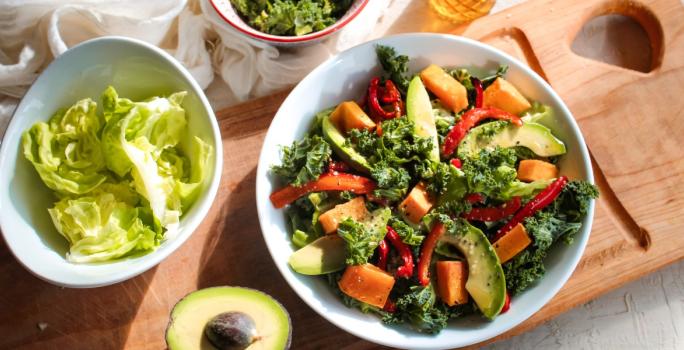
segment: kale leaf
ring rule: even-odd
[[[330,145],[321,137],[316,135],[305,137],[298,141],[294,141],[291,146],[282,148],[282,164],[271,168],[273,173],[284,178],[289,183],[295,186],[300,186],[306,183],[317,179],[324,171],[332,152]]]
[[[403,243],[412,246],[420,246],[424,238],[420,231],[415,229],[406,223],[404,220],[397,216],[392,216],[387,224],[392,227],[402,239]]]
[[[389,79],[393,81],[402,94],[406,94],[409,85],[408,66],[409,57],[405,55],[398,55],[395,49],[392,47],[380,45],[376,45],[376,54],[381,65],[384,71],[389,75]]]
[[[480,193],[488,197],[498,198],[499,194],[506,190],[516,178],[517,174],[515,168],[516,158],[515,151],[509,148],[502,148],[497,146],[494,150],[483,149],[473,157],[469,157],[463,160],[462,170],[465,174],[468,187],[470,193]]]
[[[445,328],[448,317],[446,310],[442,307],[436,307],[437,301],[436,294],[432,285],[426,287],[420,286],[411,286],[408,291],[400,296],[396,301],[396,310],[392,318],[384,321],[391,323],[401,323],[405,322],[411,324],[417,331],[430,334],[435,334]]]
[[[408,191],[411,179],[410,169],[424,168],[431,150],[431,140],[427,138],[422,138],[415,135],[413,131],[413,122],[404,117],[383,121],[381,125],[383,132],[381,136],[368,130],[356,129],[350,130],[346,145],[354,148],[366,158],[371,166],[370,176],[378,183],[373,195],[391,201],[396,201],[404,197]]]

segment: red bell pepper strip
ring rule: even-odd
[[[568,180],[566,176],[561,176],[539,193],[519,211],[516,213],[510,221],[498,230],[494,238],[493,242],[495,242],[502,237],[518,224],[524,221],[524,219],[533,215],[538,211],[543,209],[554,201],[562,191],[563,187],[567,184]]]
[[[291,185],[286,186],[274,192],[270,196],[270,200],[275,208],[281,208],[293,202],[302,196],[310,192],[327,191],[350,191],[356,194],[365,194],[374,190],[376,186],[374,182],[367,178],[356,175],[345,173],[327,173],[322,175],[317,179],[298,187]]]
[[[507,120],[518,126],[522,126],[522,120],[517,116],[508,112],[492,107],[488,107],[484,108],[474,108],[464,113],[460,120],[449,132],[445,139],[442,151],[443,155],[447,157],[451,155],[456,149],[461,141],[468,131],[478,123],[483,120],[490,118],[502,120]]]
[[[477,108],[482,108],[483,106],[483,88],[482,84],[480,80],[474,77],[471,77],[471,82],[474,88],[475,92],[475,100],[474,107]]]
[[[387,260],[389,252],[389,246],[385,238],[379,242],[378,249],[378,259],[376,265],[378,267],[383,270],[387,271]]]
[[[389,104],[400,101],[401,97],[400,93],[393,82],[393,81],[389,79],[385,81],[385,88],[382,92],[380,99],[384,104]]]
[[[500,314],[502,314],[506,312],[510,309],[511,303],[511,299],[510,295],[508,291],[506,291],[505,300],[504,304],[500,312]]]
[[[521,206],[521,198],[516,196],[509,201],[505,203],[500,207],[480,208],[474,208],[469,212],[462,215],[465,219],[473,221],[497,221],[505,218],[516,213]]]
[[[453,166],[459,169],[461,169],[462,165],[462,161],[458,158],[452,158],[450,162]]]
[[[472,194],[468,194],[465,198],[466,201],[472,204],[483,202],[485,198],[482,194],[478,193],[470,193]]]
[[[412,253],[410,248],[403,242],[401,238],[395,230],[391,227],[387,225],[387,232],[386,237],[392,245],[398,252],[404,264],[398,268],[395,275],[398,278],[409,278],[413,275],[414,265]]]
[[[420,252],[420,258],[417,270],[417,274],[418,280],[421,285],[426,286],[430,283],[429,270],[432,255],[439,239],[445,233],[446,229],[443,223],[437,222],[432,229],[423,243]]]
[[[399,91],[391,80],[385,80],[385,89],[381,92],[379,76],[371,79],[368,90],[368,103],[371,116],[373,120],[377,123],[385,119],[392,119],[401,116],[403,110]],[[392,104],[392,111],[386,111],[380,104],[381,100],[385,103]]]

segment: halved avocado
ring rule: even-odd
[[[282,305],[265,293],[253,289],[238,287],[213,287],[192,292],[179,301],[172,310],[166,332],[166,342],[169,350],[184,350],[247,349],[288,349],[291,342],[291,321],[289,315]]]
[[[322,118],[322,132],[324,137],[328,142],[335,153],[355,169],[361,172],[368,173],[370,172],[370,166],[366,158],[352,148],[345,145],[346,138],[335,126],[330,120],[329,115]]]
[[[294,252],[290,257],[288,262],[292,269],[301,274],[310,275],[318,275],[325,274],[341,270],[346,266],[345,261],[347,254],[345,241],[340,237],[336,235],[327,235],[317,239],[311,243]]]
[[[454,234],[447,233],[442,236],[440,242],[451,244],[457,248],[465,257],[468,264],[468,278],[466,284],[466,289],[473,299],[484,316],[491,319],[498,315],[504,305],[506,292],[506,285],[504,273],[496,252],[483,232],[474,226],[467,224],[468,228],[467,232],[463,234],[458,233]]]
[[[430,160],[436,162],[440,162],[439,144],[438,135],[434,118],[432,105],[428,93],[419,76],[415,76],[410,82],[407,93],[406,102],[407,118],[414,122],[414,134],[420,137],[428,137],[432,140],[433,148],[429,155]]]
[[[557,156],[566,153],[566,149],[564,143],[554,136],[548,128],[541,124],[530,122],[526,122],[521,126],[509,125],[502,128],[493,135],[486,135],[492,131],[490,130],[494,123],[486,123],[471,129],[458,146],[458,153],[460,158],[464,158],[486,148],[492,148],[499,146],[503,148],[519,146],[523,146],[528,148],[537,155],[543,157]]]

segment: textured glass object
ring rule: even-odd
[[[488,14],[496,1],[494,0],[428,0],[433,11],[434,11],[439,15],[455,23],[461,23],[470,21]]]

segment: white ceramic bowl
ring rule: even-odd
[[[400,53],[410,56],[410,70],[416,72],[431,62],[443,66],[464,66],[495,70],[499,63],[510,66],[507,77],[528,98],[550,105],[556,111],[552,121],[544,121],[566,144],[568,152],[560,162],[561,173],[572,179],[582,179],[593,182],[590,159],[580,131],[569,110],[546,82],[525,65],[505,53],[479,42],[455,36],[432,34],[408,34],[389,37],[363,44],[334,56],[315,69],[298,84],[283,103],[268,130],[260,157],[256,177],[256,196],[259,218],[264,238],[275,263],[288,283],[305,302],[323,317],[339,327],[357,336],[376,343],[399,348],[420,349],[450,348],[471,345],[494,337],[514,327],[535,313],[552,298],[567,280],[577,265],[589,237],[594,209],[592,204],[573,245],[557,244],[546,260],[547,273],[538,283],[513,299],[511,309],[490,322],[474,317],[453,322],[437,336],[417,333],[408,327],[384,325],[378,318],[344,306],[322,279],[298,274],[286,264],[293,248],[288,236],[287,223],[283,210],[277,210],[270,203],[269,196],[280,184],[269,172],[270,165],[279,163],[279,145],[287,145],[304,134],[316,112],[345,100],[356,100],[362,96],[370,78],[380,73],[374,49],[375,44],[394,46]]]
[[[160,49],[140,41],[119,37],[103,37],[79,44],[55,59],[34,83],[19,104],[5,134],[0,153],[0,227],[6,243],[19,262],[39,278],[60,286],[83,288],[103,286],[129,279],[151,268],[168,256],[187,240],[206,215],[216,195],[222,169],[222,144],[218,125],[213,112],[203,92],[187,70],[172,57]],[[183,91],[189,92],[182,104],[187,113],[189,134],[198,136],[213,146],[215,151],[203,190],[197,201],[181,219],[179,232],[176,237],[165,242],[155,251],[143,256],[96,264],[76,264],[65,261],[68,243],[55,229],[47,210],[55,201],[53,194],[41,181],[34,168],[23,156],[20,145],[22,132],[38,121],[47,121],[57,109],[71,105],[78,100],[89,97],[100,104],[100,95],[108,85],[114,86],[120,96],[136,100]]]
[[[354,19],[365,7],[370,0],[354,0],[349,9],[338,21],[322,30],[299,36],[282,36],[265,33],[255,29],[248,25],[236,12],[230,0],[208,0],[218,15],[229,25],[234,29],[250,38],[276,46],[285,47],[291,47],[308,45],[313,44],[329,37],[341,29]]]

